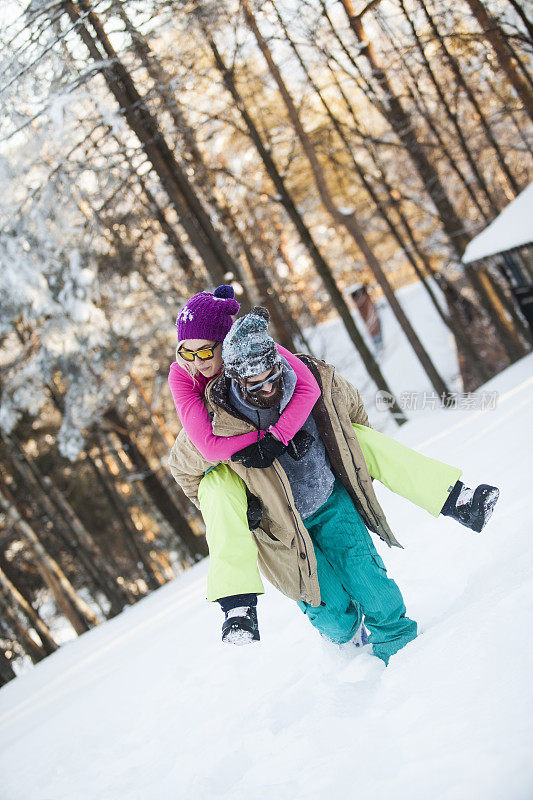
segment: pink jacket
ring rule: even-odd
[[[229,437],[218,437],[213,434],[211,422],[203,401],[204,393],[208,380],[199,373],[194,379],[186,369],[182,368],[177,362],[172,362],[168,379],[178,416],[189,438],[204,458],[212,462],[229,460],[235,452],[257,441],[257,432]],[[309,369],[295,356],[277,343],[278,351],[287,361],[296,374],[297,380],[293,396],[277,422],[270,430],[276,437],[286,444],[302,426],[320,395],[320,390],[316,381]]]

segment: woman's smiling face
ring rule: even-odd
[[[198,339],[189,339],[181,342],[178,349],[178,357],[181,347],[192,352],[196,352],[206,347],[213,348],[213,357],[206,360],[202,360],[196,356],[193,361],[187,361],[180,359],[181,363],[187,367],[194,364],[195,369],[206,378],[210,378],[216,375],[220,370],[222,366],[222,350],[221,343],[212,340]]]

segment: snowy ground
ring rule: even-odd
[[[427,454],[460,465],[470,482],[493,482],[502,488],[501,500],[485,534],[473,534],[445,517],[437,520],[379,486],[379,495],[393,528],[406,549],[390,551],[378,543],[381,554],[403,590],[409,614],[419,620],[421,635],[393,658],[386,669],[365,653],[328,651],[295,605],[270,588],[258,605],[262,643],[238,649],[220,644],[221,611],[204,601],[206,564],[202,563],[113,620],[70,643],[0,691],[0,800],[325,800],[530,800],[533,796],[533,549],[531,545],[531,470],[533,402],[533,359],[531,355],[483,387],[499,391],[499,403],[494,410],[424,410],[394,435]],[[402,355],[394,385],[395,390],[428,388]],[[443,354],[441,367],[449,378],[457,370],[452,353]]]

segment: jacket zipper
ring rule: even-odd
[[[293,517],[297,531],[304,545],[308,567],[308,577],[312,576],[307,546],[305,540],[305,539],[300,530],[296,516],[294,512],[284,484],[282,478],[274,464],[273,467],[280,481],[286,498],[288,507]],[[261,429],[261,423],[259,411],[257,411],[257,420],[258,442],[259,440],[259,433]]]
[[[356,466],[353,456],[348,445],[348,449],[354,470],[356,474],[357,482],[362,495],[366,497],[360,478],[359,473],[360,468]],[[374,523],[378,532],[381,528],[380,523],[369,501],[367,500],[368,509],[374,520]],[[333,391],[332,394],[332,403],[336,411],[335,403],[333,399]],[[361,506],[361,510],[366,517],[367,515],[362,507]],[[332,380],[333,383],[333,377]],[[332,383],[331,386],[332,389]]]
[[[291,505],[283,480],[276,467],[272,465],[279,479],[286,497],[288,507],[294,519],[295,525],[298,532],[304,545],[308,567],[308,577],[311,577],[311,570],[307,546],[305,541],[305,537],[303,536],[299,527],[298,522]]]

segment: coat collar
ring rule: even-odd
[[[230,395],[229,391],[231,383],[231,378],[223,374],[215,378],[207,385],[205,393],[211,409],[213,431],[214,435],[223,436],[235,435],[257,429],[252,422],[243,414],[232,406],[229,399]]]

